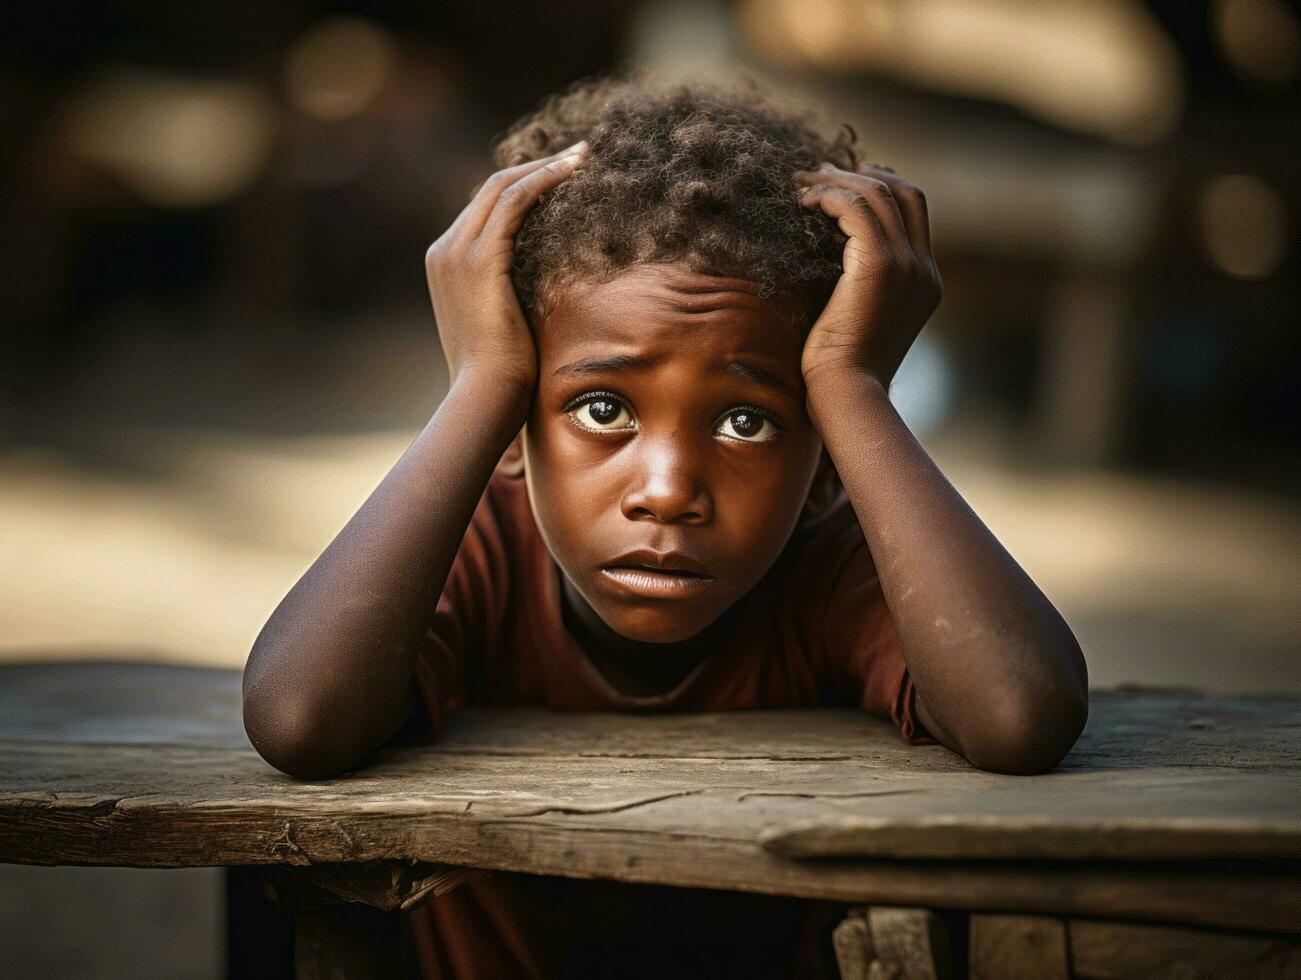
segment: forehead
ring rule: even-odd
[[[692,271],[683,265],[635,265],[609,281],[562,286],[537,332],[540,358],[552,368],[583,358],[624,357],[650,362],[693,361],[705,364],[739,358],[762,361],[766,368],[797,376],[803,334],[788,312],[776,302],[758,297],[758,284],[742,279],[722,277]]]

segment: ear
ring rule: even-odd
[[[524,476],[524,457],[522,441],[523,437],[523,430],[522,428],[509,445],[496,465],[496,471],[508,477],[518,478]]]

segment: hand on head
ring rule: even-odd
[[[539,196],[569,178],[588,152],[583,141],[556,154],[498,171],[488,178],[451,226],[428,249],[425,261],[428,285],[441,341],[453,384],[465,372],[477,373],[500,384],[517,384],[526,405],[536,385],[537,358],[535,346],[510,278],[515,236]]]
[[[845,245],[842,277],[806,341],[802,366],[806,382],[821,372],[843,370],[867,372],[887,387],[909,347],[940,302],[943,285],[932,254],[927,206],[923,191],[888,168],[869,163],[860,164],[855,173],[825,163],[817,170],[796,173],[801,203],[833,218],[849,239]]]

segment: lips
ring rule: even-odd
[[[696,576],[711,577],[709,570],[698,561],[683,553],[674,551],[658,552],[648,549],[635,549],[613,559],[603,567],[640,568],[655,572],[683,573]]]
[[[699,594],[709,588],[715,579],[701,563],[680,552],[657,552],[645,549],[638,549],[617,557],[601,569],[602,576],[620,591],[647,598],[688,598]]]

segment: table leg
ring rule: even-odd
[[[952,980],[954,969],[951,945],[947,928],[936,914],[927,909],[874,906],[861,909],[853,909],[833,932],[833,941],[842,980]]]

